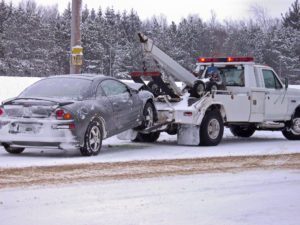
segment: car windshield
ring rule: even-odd
[[[86,79],[76,78],[72,78],[58,77],[56,78],[44,79],[37,82],[25,89],[19,96],[24,98],[41,97],[54,98],[77,99],[83,99],[87,97],[89,88],[92,82],[92,81]]]

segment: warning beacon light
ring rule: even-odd
[[[226,58],[198,58],[198,62],[202,63],[213,62],[211,63],[216,62],[249,62],[254,61],[254,58],[252,57],[228,57]]]

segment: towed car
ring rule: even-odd
[[[50,147],[62,149],[79,149],[83,156],[97,155],[100,151],[103,139],[120,133],[126,130],[134,128],[139,131],[151,126],[157,116],[152,93],[124,83],[116,79],[102,75],[96,75],[82,74],[80,75],[62,75],[49,77],[36,82],[24,90],[18,97],[4,101],[0,107],[0,142],[7,152],[15,154],[23,152],[26,147]]]

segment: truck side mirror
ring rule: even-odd
[[[289,84],[288,83],[288,78],[286,76],[285,81],[285,89],[287,89]]]

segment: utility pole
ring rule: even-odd
[[[71,57],[70,70],[70,74],[80,74],[81,72],[82,59],[83,55],[83,51],[81,45],[81,35],[80,28],[81,20],[81,16],[82,0],[72,0],[72,9],[71,30]]]

